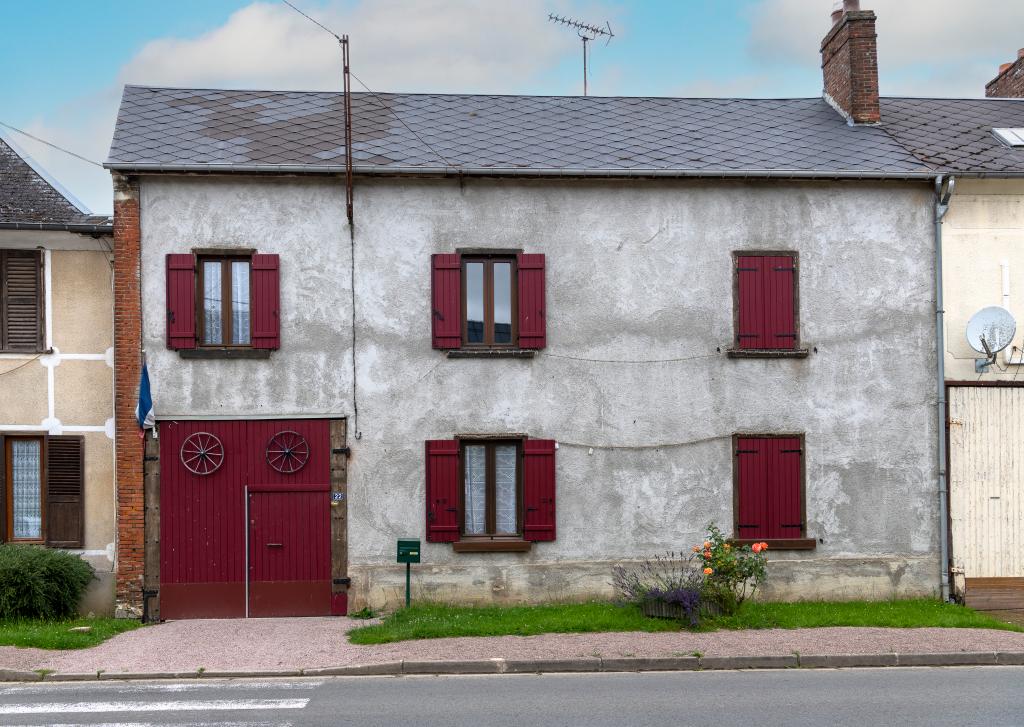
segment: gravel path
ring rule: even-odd
[[[803,655],[898,653],[933,653],[1024,650],[1024,633],[979,629],[901,629],[845,627],[792,630],[720,631],[716,632],[552,634],[524,637],[451,638],[401,642],[376,646],[352,646],[344,636],[348,630],[367,622],[343,618],[285,618],[275,619],[172,621],[121,634],[90,650],[50,651],[0,646],[0,669],[49,669],[61,672],[154,672],[208,670],[258,670],[310,668],[405,660],[468,659],[552,659],[599,655],[604,657],[688,655],[696,651],[709,656],[788,655],[797,652]]]

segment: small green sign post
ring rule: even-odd
[[[406,581],[405,604],[408,609],[410,605],[411,579],[411,563],[420,563],[420,555],[421,545],[419,539],[405,538],[400,538],[397,542],[397,563],[406,563]]]

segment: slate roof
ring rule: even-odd
[[[992,128],[1024,127],[1024,99],[1003,99],[881,98],[882,127],[897,141],[930,167],[944,173],[983,173],[995,175],[1024,172],[1024,149],[1008,147],[992,135]]]
[[[1024,172],[1024,157],[1011,153],[986,130],[992,125],[1015,125],[1024,103],[1008,101],[883,99],[883,125],[852,127],[822,99],[705,99],[353,93],[353,163],[356,173],[438,172],[560,174],[594,174],[857,176],[928,177],[939,171]],[[207,90],[125,86],[107,166],[113,169],[338,172],[345,166],[343,96],[335,92]]]
[[[113,228],[109,217],[92,215],[81,209],[49,180],[44,173],[4,139],[0,137],[0,226],[9,228],[14,226],[48,228],[59,226],[80,226],[96,228]]]

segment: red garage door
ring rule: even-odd
[[[160,423],[161,494],[161,534],[160,607],[162,619],[240,617],[248,615],[328,615],[331,611],[330,563],[329,422],[324,420],[278,420],[270,421],[169,421]],[[250,522],[246,520],[246,490],[250,490]],[[246,541],[250,543],[248,580],[246,570]]]

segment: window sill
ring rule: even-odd
[[[777,550],[815,550],[817,543],[815,538],[772,539],[745,539],[730,539],[730,542],[735,545],[750,545],[760,542],[766,542],[768,545],[768,551]]]
[[[496,552],[528,552],[532,547],[532,542],[519,539],[468,539],[454,542],[452,546],[454,552],[461,553]]]
[[[729,358],[770,358],[774,359],[791,358],[803,359],[809,356],[809,349],[729,349],[725,352]]]
[[[247,359],[254,360],[268,359],[271,353],[271,349],[231,348],[197,348],[193,349],[178,349],[178,355],[184,359]]]
[[[451,349],[446,352],[447,358],[533,358],[536,354],[536,350],[530,349]]]

